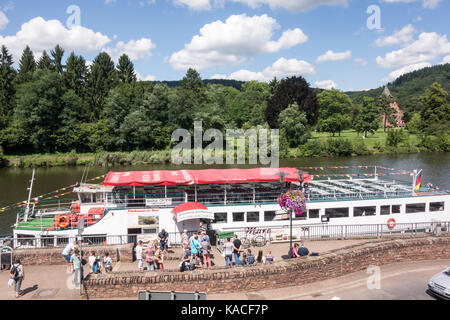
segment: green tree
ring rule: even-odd
[[[416,134],[420,133],[420,132],[422,125],[422,120],[420,114],[421,113],[415,113],[411,119],[407,124],[407,128],[410,133]]]
[[[91,66],[90,71],[87,77],[86,90],[86,96],[85,101],[89,107],[87,111],[90,115],[90,120],[96,123],[102,113],[106,97],[108,96],[109,91],[117,85],[118,81],[114,63],[111,58],[106,52],[101,52],[94,60]]]
[[[364,137],[366,137],[368,133],[374,134],[379,127],[380,121],[380,111],[376,103],[374,98],[364,97],[363,100],[362,110],[355,120],[354,129],[359,133],[363,133]]]
[[[422,103],[424,108],[420,114],[422,121],[422,126],[424,134],[437,134],[440,132],[449,130],[450,118],[450,105],[447,99],[448,94],[437,82],[432,84],[430,88],[426,90],[425,94],[421,98]]]
[[[64,69],[65,66],[62,63],[62,59],[64,55],[64,50],[60,45],[56,45],[56,46],[50,53],[52,57],[51,62],[52,60],[52,67],[54,71],[61,75],[63,73]]]
[[[18,73],[16,79],[16,83],[19,85],[25,82],[31,81],[34,71],[35,71],[37,66],[34,57],[33,53],[28,45],[26,47],[23,52],[21,58],[19,62],[19,66]]]
[[[0,50],[0,132],[5,128],[13,112],[15,104],[14,103],[15,90],[14,81],[16,75],[16,71],[13,67],[13,62],[12,55],[10,55],[8,49],[3,45]]]
[[[339,133],[350,126],[351,120],[350,115],[352,106],[352,102],[348,95],[335,89],[326,90],[316,96],[320,106],[320,118],[318,122],[318,130],[325,132],[330,132],[334,138],[336,132]]]
[[[85,59],[81,56],[77,56],[73,51],[68,58],[66,62],[66,70],[63,74],[63,78],[66,89],[73,90],[77,95],[82,96],[84,92],[88,70]]]
[[[44,50],[37,64],[37,68],[41,70],[52,70],[52,61],[51,59],[48,55],[46,51],[47,50]]]
[[[39,70],[34,73],[33,80],[23,84],[18,88],[17,95],[17,107],[14,116],[15,127],[25,130],[27,137],[27,144],[31,145],[34,152],[53,152],[57,149],[55,141],[58,129],[61,125],[59,116],[63,110],[63,105],[61,98],[64,93],[61,78],[57,73],[51,71]]]
[[[300,112],[305,112],[309,125],[316,125],[319,115],[319,106],[315,92],[309,85],[303,77],[291,77],[286,79],[281,80],[274,94],[268,100],[267,107],[265,110],[265,119],[271,128],[278,128],[279,126],[278,120],[280,112],[294,103],[297,103]]]
[[[389,97],[384,93],[379,96],[377,101],[378,107],[381,111],[384,117],[383,125],[384,131],[385,133],[387,125],[388,122],[394,125],[395,125],[395,120],[394,115],[395,111],[391,106],[392,101],[390,97]]]
[[[136,82],[137,79],[135,70],[134,69],[134,65],[126,54],[123,54],[119,59],[119,61],[117,67],[118,79],[123,83],[128,83],[128,84]]]
[[[306,115],[304,112],[300,112],[298,107],[295,103],[283,110],[280,114],[278,121],[280,124],[280,129],[283,129],[285,131],[286,137],[290,147],[297,147],[302,144],[306,143],[311,136],[308,126]]]

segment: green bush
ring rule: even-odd
[[[362,139],[355,139],[353,142],[353,152],[357,155],[370,155],[374,153],[367,147],[367,146],[364,140]]]
[[[406,141],[405,131],[402,129],[389,129],[387,130],[386,141],[386,146],[389,147],[394,147],[394,148],[398,147],[400,143]],[[408,138],[409,140],[409,135]]]
[[[330,156],[351,156],[353,152],[353,149],[351,141],[347,139],[328,139],[326,142],[326,153]]]
[[[324,151],[323,145],[320,140],[311,140],[306,143],[298,148],[297,149],[297,156],[302,157],[319,157],[324,155],[325,153],[325,149]]]

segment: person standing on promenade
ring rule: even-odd
[[[79,288],[80,285],[83,278],[83,270],[81,260],[80,253],[78,249],[74,249],[70,259],[70,261],[73,265],[74,275],[74,282],[75,286]]]
[[[22,281],[24,280],[25,274],[23,266],[21,263],[21,259],[19,257],[15,257],[14,262],[15,263],[11,266],[10,275],[11,279],[13,279],[15,283],[14,285],[15,293],[15,297],[18,298],[21,294],[21,289]]]
[[[205,268],[210,268],[212,267],[211,262],[211,257],[210,250],[211,252],[211,247],[206,234],[204,234],[202,240],[201,244],[202,248],[202,253],[204,265]]]
[[[198,236],[199,238],[198,234],[195,234],[193,239],[191,240],[190,244],[191,252],[194,259],[195,256],[196,263],[196,265],[198,260],[200,266],[201,268],[202,264],[201,258],[202,259],[201,255],[201,251],[202,247],[199,241]]]
[[[181,247],[184,248],[185,248],[185,246],[189,244],[189,240],[188,231],[185,229],[181,237],[181,243],[182,243]]]
[[[70,274],[73,272],[72,264],[70,260],[71,258],[72,251],[76,248],[77,248],[77,241],[72,242],[74,243],[69,243],[64,249],[62,252],[62,254],[67,263],[67,273]]]
[[[160,242],[160,248],[166,255],[167,253],[168,248],[168,244],[169,234],[164,230],[166,229],[162,229],[160,233],[158,235],[158,239]]]
[[[147,271],[154,271],[155,269],[154,261],[155,259],[155,249],[153,245],[153,243],[149,243],[149,244],[146,251],[145,252],[146,261],[147,265]]]
[[[143,272],[143,245],[142,247],[143,242],[141,239],[138,243],[138,244],[135,249],[136,257],[136,258],[138,262],[138,268],[140,272]]]
[[[235,263],[235,265],[242,265],[242,263],[240,253],[242,244],[240,240],[238,238],[237,234],[234,235],[233,248],[233,252]]]
[[[226,241],[223,246],[223,251],[225,259],[226,264],[227,268],[228,266],[231,267],[232,265],[232,261],[233,245],[231,242],[230,238],[226,238]]]

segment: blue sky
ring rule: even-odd
[[[428,66],[450,61],[450,44],[447,38],[450,28],[448,20],[450,5],[448,0],[377,0],[367,1],[345,0],[120,0],[42,0],[38,1],[20,0],[0,0],[0,44],[5,44],[18,60],[25,45],[29,45],[38,58],[44,49],[49,51],[59,42],[69,54],[72,50],[91,61],[103,49],[116,59],[124,52],[131,56],[141,79],[180,80],[189,66],[196,68],[203,78],[225,78],[266,81],[276,76],[280,78],[302,74],[312,86],[326,88],[335,87],[341,90],[360,90],[378,87],[406,72]],[[367,13],[368,6],[379,7],[381,25],[374,29],[368,29],[367,20],[373,15]],[[67,13],[67,8],[72,5],[79,7],[80,26],[67,24],[67,20],[75,12]]]

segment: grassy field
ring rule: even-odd
[[[386,141],[386,133],[383,129],[376,131],[375,135],[370,135],[364,139],[364,141],[368,147],[374,147],[378,141],[378,143],[384,146]],[[342,130],[340,137],[337,133],[334,138],[341,139],[347,139],[352,141],[356,139],[362,139],[362,134],[358,135],[356,131],[352,130]],[[321,139],[325,140],[333,136],[328,133],[323,133],[313,132],[312,136],[312,140]],[[412,146],[419,144],[419,139],[417,135],[413,134],[409,134],[409,141]]]

